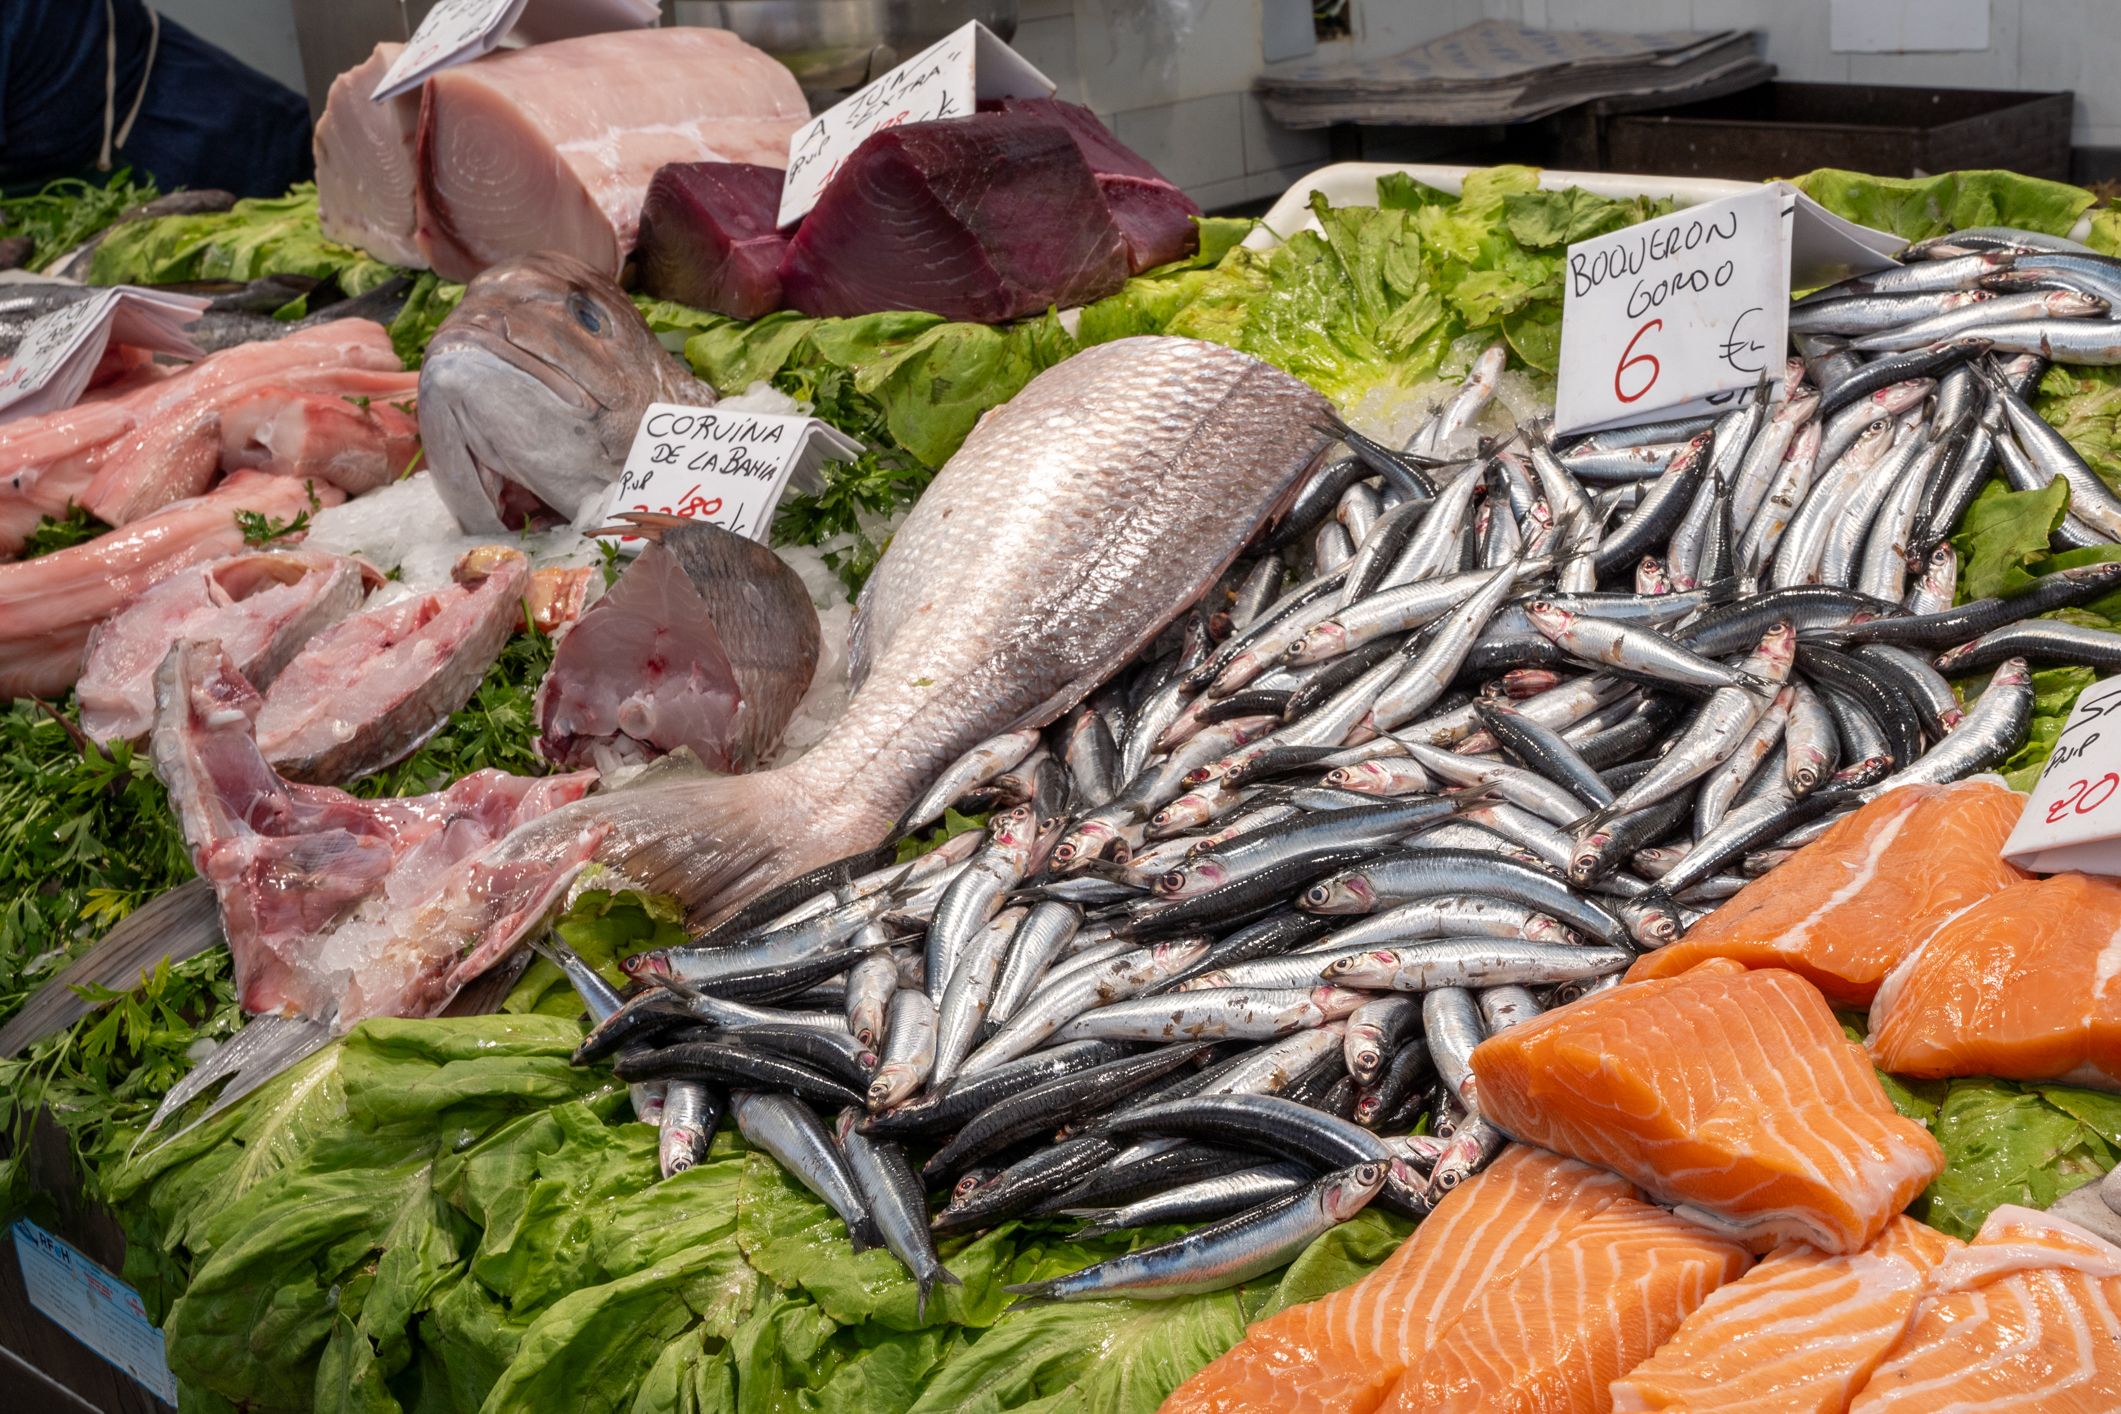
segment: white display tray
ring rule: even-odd
[[[1457,193],[1466,175],[1485,168],[1459,165],[1344,162],[1318,168],[1285,191],[1242,244],[1253,250],[1268,250],[1302,230],[1318,228],[1310,206],[1312,194],[1322,192],[1333,206],[1375,206],[1377,179],[1398,172],[1437,189]],[[1577,187],[1607,198],[1670,198],[1682,206],[1717,200],[1752,189],[1757,183],[1736,180],[1542,169],[1539,186],[1548,190]],[[2090,227],[2089,215],[2080,218],[2068,235],[2080,240]]]

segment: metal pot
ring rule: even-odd
[[[1017,0],[675,0],[674,15],[678,23],[725,28],[780,60],[794,73],[816,110],[834,102],[972,20],[981,21],[1005,41],[1013,37],[1018,19]]]

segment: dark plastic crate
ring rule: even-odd
[[[1605,115],[1600,128],[1601,157],[1607,170],[1744,179],[1790,176],[1821,167],[1851,168],[1881,175],[1909,176],[1975,168],[2003,168],[2032,176],[2068,180],[2073,94],[1772,81],[1729,95],[1664,109]]]

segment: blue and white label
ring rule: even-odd
[[[94,1352],[122,1370],[168,1405],[177,1403],[177,1384],[167,1364],[163,1333],[149,1321],[139,1294],[71,1245],[24,1219],[12,1224],[18,1258],[29,1302]]]

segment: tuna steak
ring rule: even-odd
[[[215,887],[243,1008],[257,1014],[299,1014],[347,1026],[367,1015],[431,1015],[447,997],[435,991],[440,978],[389,946],[395,933],[510,829],[584,793],[592,774],[527,779],[481,769],[432,796],[364,801],[335,788],[290,783],[275,774],[256,748],[253,729],[261,704],[257,693],[215,644],[181,640],[171,647],[156,676],[158,710],[150,749],[196,867]],[[519,881],[521,897],[541,907],[562,889],[580,861],[555,861],[549,876]]]
[[[1200,207],[1136,153],[1119,141],[1088,108],[1056,99],[1005,99],[998,104],[1001,112],[1027,114],[1048,119],[1067,131],[1088,163],[1127,248],[1131,274],[1189,257],[1197,248]]]
[[[377,104],[370,94],[404,46],[387,41],[377,45],[368,59],[334,79],[313,136],[320,226],[329,238],[365,251],[386,264],[423,269],[428,264],[415,239],[415,150],[422,96],[417,89]]]
[[[289,779],[337,784],[370,773],[409,755],[471,697],[514,630],[521,626],[530,576],[526,556],[510,547],[488,546],[468,552],[455,568],[456,583],[428,593],[409,595],[349,617],[311,640],[274,681],[256,717],[256,741],[265,759]]]
[[[723,772],[753,770],[775,745],[812,679],[821,645],[817,615],[799,575],[767,547],[713,525],[672,519],[648,527],[662,542],[648,546],[562,640],[538,692],[539,750],[563,766],[641,761],[688,746],[706,765]]]
[[[433,269],[448,280],[465,281],[492,264],[540,250],[566,253],[614,279],[632,247],[646,191],[655,172],[668,163],[718,160],[784,166],[790,137],[811,116],[798,84],[786,67],[724,30],[688,26],[596,34],[504,52],[440,72],[425,84],[417,146],[418,241]]]
[[[1128,250],[1071,131],[1043,115],[987,113],[891,128],[872,134],[848,158],[790,241],[780,276],[788,305],[811,315],[846,316],[889,310],[923,310],[956,320],[996,323],[1100,298],[1117,290],[1130,273]]]
[[[776,167],[730,162],[673,163],[659,171],[650,185],[642,213],[635,255],[641,288],[657,297],[745,319],[760,317],[781,308],[780,264],[788,242],[775,226],[784,174]]]
[[[143,739],[154,722],[154,676],[171,643],[184,638],[219,642],[236,671],[262,691],[313,635],[352,613],[366,596],[371,569],[342,556],[298,549],[230,555],[163,578],[91,632],[85,666],[76,690],[83,732],[96,742]]]
[[[494,920],[531,917],[524,894],[496,889],[518,871],[530,890],[589,835],[600,838],[600,854],[652,890],[678,895],[698,921],[712,919],[776,883],[882,841],[939,770],[976,744],[1006,730],[1052,722],[1152,639],[1179,610],[1205,590],[1321,453],[1329,404],[1297,379],[1226,347],[1171,337],[1135,337],[1093,347],[1046,371],[984,419],[936,478],[894,538],[865,589],[857,629],[868,671],[842,718],[810,753],[785,768],[717,779],[670,778],[583,801],[519,832],[483,858],[486,880],[465,879],[452,907],[432,909],[408,944],[447,961],[453,976],[472,977],[503,955],[519,935]]]

